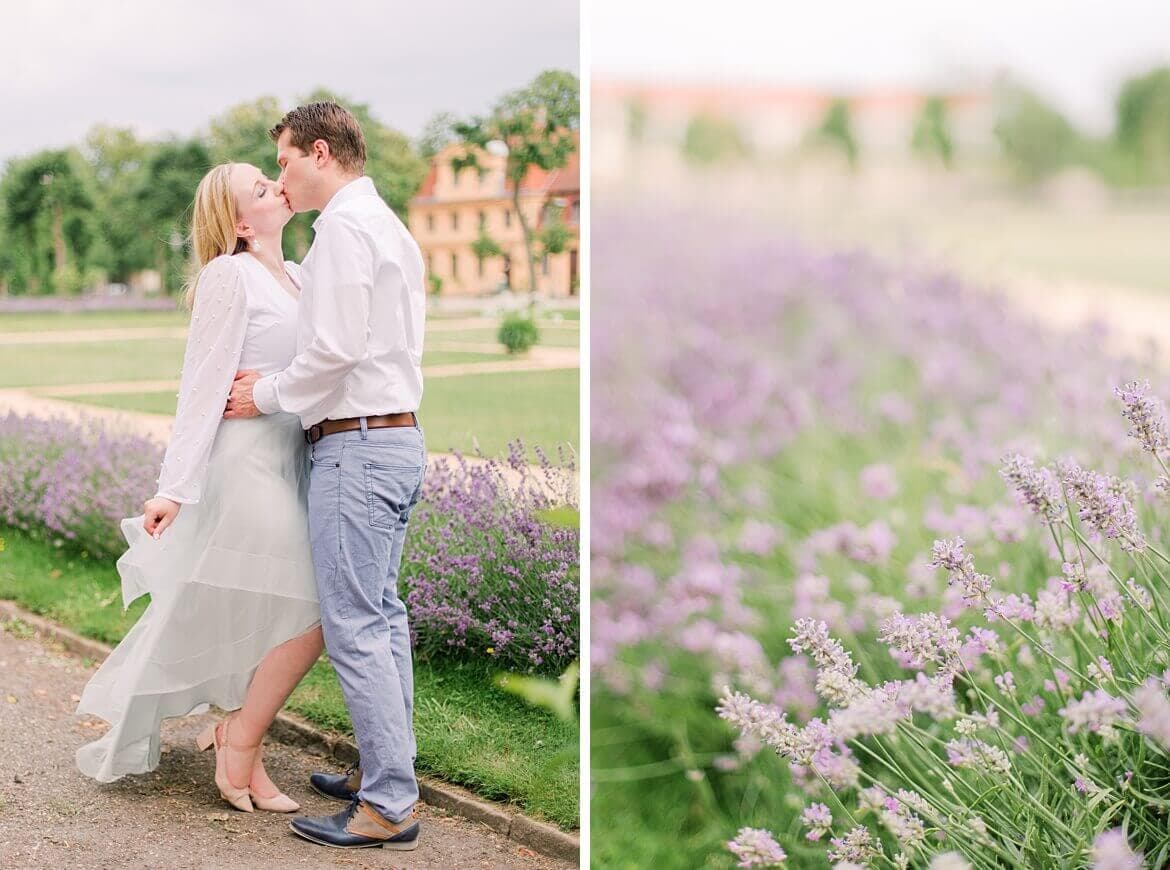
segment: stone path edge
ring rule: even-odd
[[[554,825],[531,818],[505,805],[480,798],[457,786],[427,776],[418,776],[420,796],[425,803],[482,824],[521,845],[547,856],[572,861],[579,861],[580,837],[563,831]],[[268,735],[282,743],[311,747],[345,764],[353,764],[358,758],[357,746],[349,738],[320,730],[299,717],[281,711],[271,727]],[[98,661],[104,660],[113,649],[107,644],[88,638],[22,608],[14,602],[0,599],[0,619],[5,621],[17,619],[29,625],[42,635],[59,643],[69,652]]]

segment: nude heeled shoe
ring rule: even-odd
[[[282,792],[278,790],[276,795],[271,797],[265,797],[258,794],[250,787],[251,800],[256,808],[270,812],[285,813],[291,813],[300,810],[300,805]],[[261,745],[257,752],[253,770],[262,764],[263,746]]]
[[[228,778],[226,768],[226,752],[229,748],[227,732],[229,722],[233,717],[229,716],[222,720],[223,730],[223,738],[221,743],[217,727],[219,723],[213,723],[196,738],[196,745],[201,752],[214,745],[216,752],[216,760],[214,781],[224,799],[236,809],[246,812],[253,812],[253,806],[248,786],[241,788],[234,786]]]

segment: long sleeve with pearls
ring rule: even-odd
[[[247,299],[241,265],[233,256],[225,255],[213,260],[204,267],[198,277],[181,378],[175,423],[158,482],[158,495],[183,504],[198,503],[209,456],[238,367],[248,327]]]

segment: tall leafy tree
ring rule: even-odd
[[[28,158],[10,163],[3,185],[4,214],[9,237],[26,246],[32,277],[39,285],[62,289],[70,273],[80,273],[93,236],[91,229],[93,199],[84,163],[77,150],[44,150]]]
[[[511,186],[513,208],[522,229],[529,268],[529,290],[536,292],[536,257],[534,228],[520,207],[521,184],[532,167],[548,171],[565,166],[576,147],[576,132],[579,127],[579,81],[571,72],[551,70],[540,73],[529,85],[504,95],[488,115],[457,124],[454,130],[469,147],[464,154],[453,159],[452,166],[456,171],[468,167],[482,168],[478,159],[491,142],[502,142],[508,149],[504,174]]]
[[[213,163],[209,150],[202,142],[192,139],[185,141],[171,141],[160,144],[150,154],[140,184],[135,193],[135,202],[151,226],[150,241],[158,268],[163,277],[164,289],[168,292],[177,291],[183,283],[190,256],[190,216],[196,187]]]
[[[1007,161],[1020,181],[1031,182],[1039,181],[1075,161],[1083,146],[1080,136],[1062,113],[1033,91],[1010,83],[1002,89],[998,98],[997,120],[994,131]]]
[[[954,154],[954,144],[950,129],[949,117],[945,98],[933,94],[925,100],[916,119],[911,139],[911,147],[917,153],[927,159],[938,159],[947,169],[952,166]]]
[[[732,120],[704,111],[692,118],[687,125],[682,146],[684,155],[693,163],[710,164],[728,160],[742,159],[750,154],[750,148],[739,128]]]
[[[843,97],[837,97],[831,101],[822,120],[812,133],[814,141],[841,152],[851,169],[856,168],[859,156],[859,147],[853,127],[851,108],[847,99]]]
[[[1170,67],[1160,67],[1141,76],[1130,79],[1123,86],[1117,99],[1116,114],[1116,140],[1121,151],[1130,160],[1136,180],[1149,184],[1164,184],[1170,181]]]
[[[152,266],[153,251],[149,241],[150,229],[136,205],[136,192],[140,188],[152,146],[138,139],[132,130],[97,124],[86,136],[83,153],[90,168],[94,183],[95,209],[101,246],[95,259],[113,281],[126,281],[132,273]]]
[[[237,162],[254,165],[271,178],[275,178],[279,172],[274,145],[268,135],[268,130],[277,123],[283,114],[275,97],[265,96],[252,101],[235,105],[210,121],[207,136],[207,144],[213,163]]]

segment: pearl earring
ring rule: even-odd
[[[261,244],[257,240],[253,239],[250,242],[250,246],[252,251],[257,251],[261,250]]]

